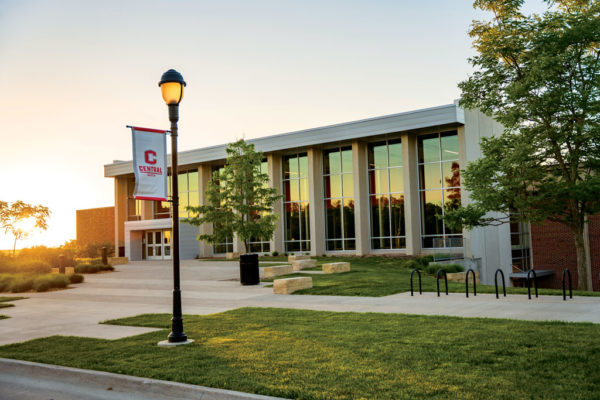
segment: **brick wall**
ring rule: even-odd
[[[115,232],[114,207],[99,208],[79,210],[76,211],[76,235],[77,241],[80,246],[84,246],[88,244],[108,241],[114,244]]]
[[[555,270],[555,275],[550,278],[546,278],[540,281],[540,287],[562,288],[562,272],[564,268],[568,268],[572,275],[574,290],[577,285],[576,253],[573,235],[568,227],[559,223],[546,221],[538,224],[531,224],[531,243],[534,268],[540,270]],[[600,215],[590,217],[589,227],[592,270],[592,280],[593,290],[600,291]]]

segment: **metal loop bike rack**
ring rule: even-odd
[[[472,269],[468,269],[466,272],[465,280],[466,290],[466,296],[468,299],[469,295],[469,287],[468,289],[469,281],[469,273],[472,273],[473,281],[473,292],[475,297],[477,295],[476,288],[476,278],[475,271]]]
[[[527,276],[528,294],[528,298],[531,299],[531,279],[530,277],[533,272],[533,276],[535,291],[535,296],[537,299],[538,295],[537,276],[535,270],[532,269],[528,271]]]
[[[573,296],[572,291],[572,284],[571,275],[570,271],[566,268],[563,270],[562,277],[562,284],[563,296],[563,300],[566,301],[566,295],[565,278],[566,273],[568,276],[569,292],[569,296],[572,300]]]
[[[437,288],[437,296],[440,297],[440,290],[439,285],[440,273],[443,273],[445,282],[445,291],[447,296],[448,294],[448,284],[446,271],[442,269],[439,269],[437,272],[436,276]]]
[[[418,275],[419,285],[419,294],[423,295],[422,294],[422,291],[421,274],[420,270],[415,268],[411,271],[410,282],[410,286],[411,296],[413,296],[413,276],[416,271]]]
[[[499,273],[500,273],[502,278],[503,292],[504,297],[506,297],[506,292],[505,279],[503,271],[501,269],[497,269],[495,273],[495,282],[496,298],[499,299],[498,284],[497,280],[498,274]]]

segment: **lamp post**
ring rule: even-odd
[[[169,114],[169,119],[171,123],[171,143],[172,161],[171,165],[172,199],[172,253],[174,285],[173,294],[173,314],[171,331],[166,341],[158,343],[160,345],[171,345],[186,344],[191,342],[187,337],[183,330],[182,308],[181,303],[179,243],[179,210],[178,177],[177,141],[178,129],[177,124],[179,117],[178,109],[186,84],[181,74],[173,69],[170,69],[162,75],[159,85],[161,89],[163,99],[168,106]]]

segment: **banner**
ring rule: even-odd
[[[134,199],[167,201],[167,163],[166,140],[166,131],[162,130],[134,127],[130,127],[132,131],[133,155],[133,166],[135,177]]]

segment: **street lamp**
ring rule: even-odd
[[[158,344],[168,346],[191,343],[190,342],[183,330],[183,325],[181,299],[180,278],[179,239],[179,207],[178,184],[177,136],[178,129],[177,124],[179,117],[178,109],[186,84],[181,74],[173,69],[170,69],[162,75],[159,85],[161,89],[163,99],[168,106],[169,114],[169,119],[171,123],[171,150],[172,161],[171,165],[172,199],[172,254],[174,283],[173,296],[173,313],[171,330],[167,340]]]

